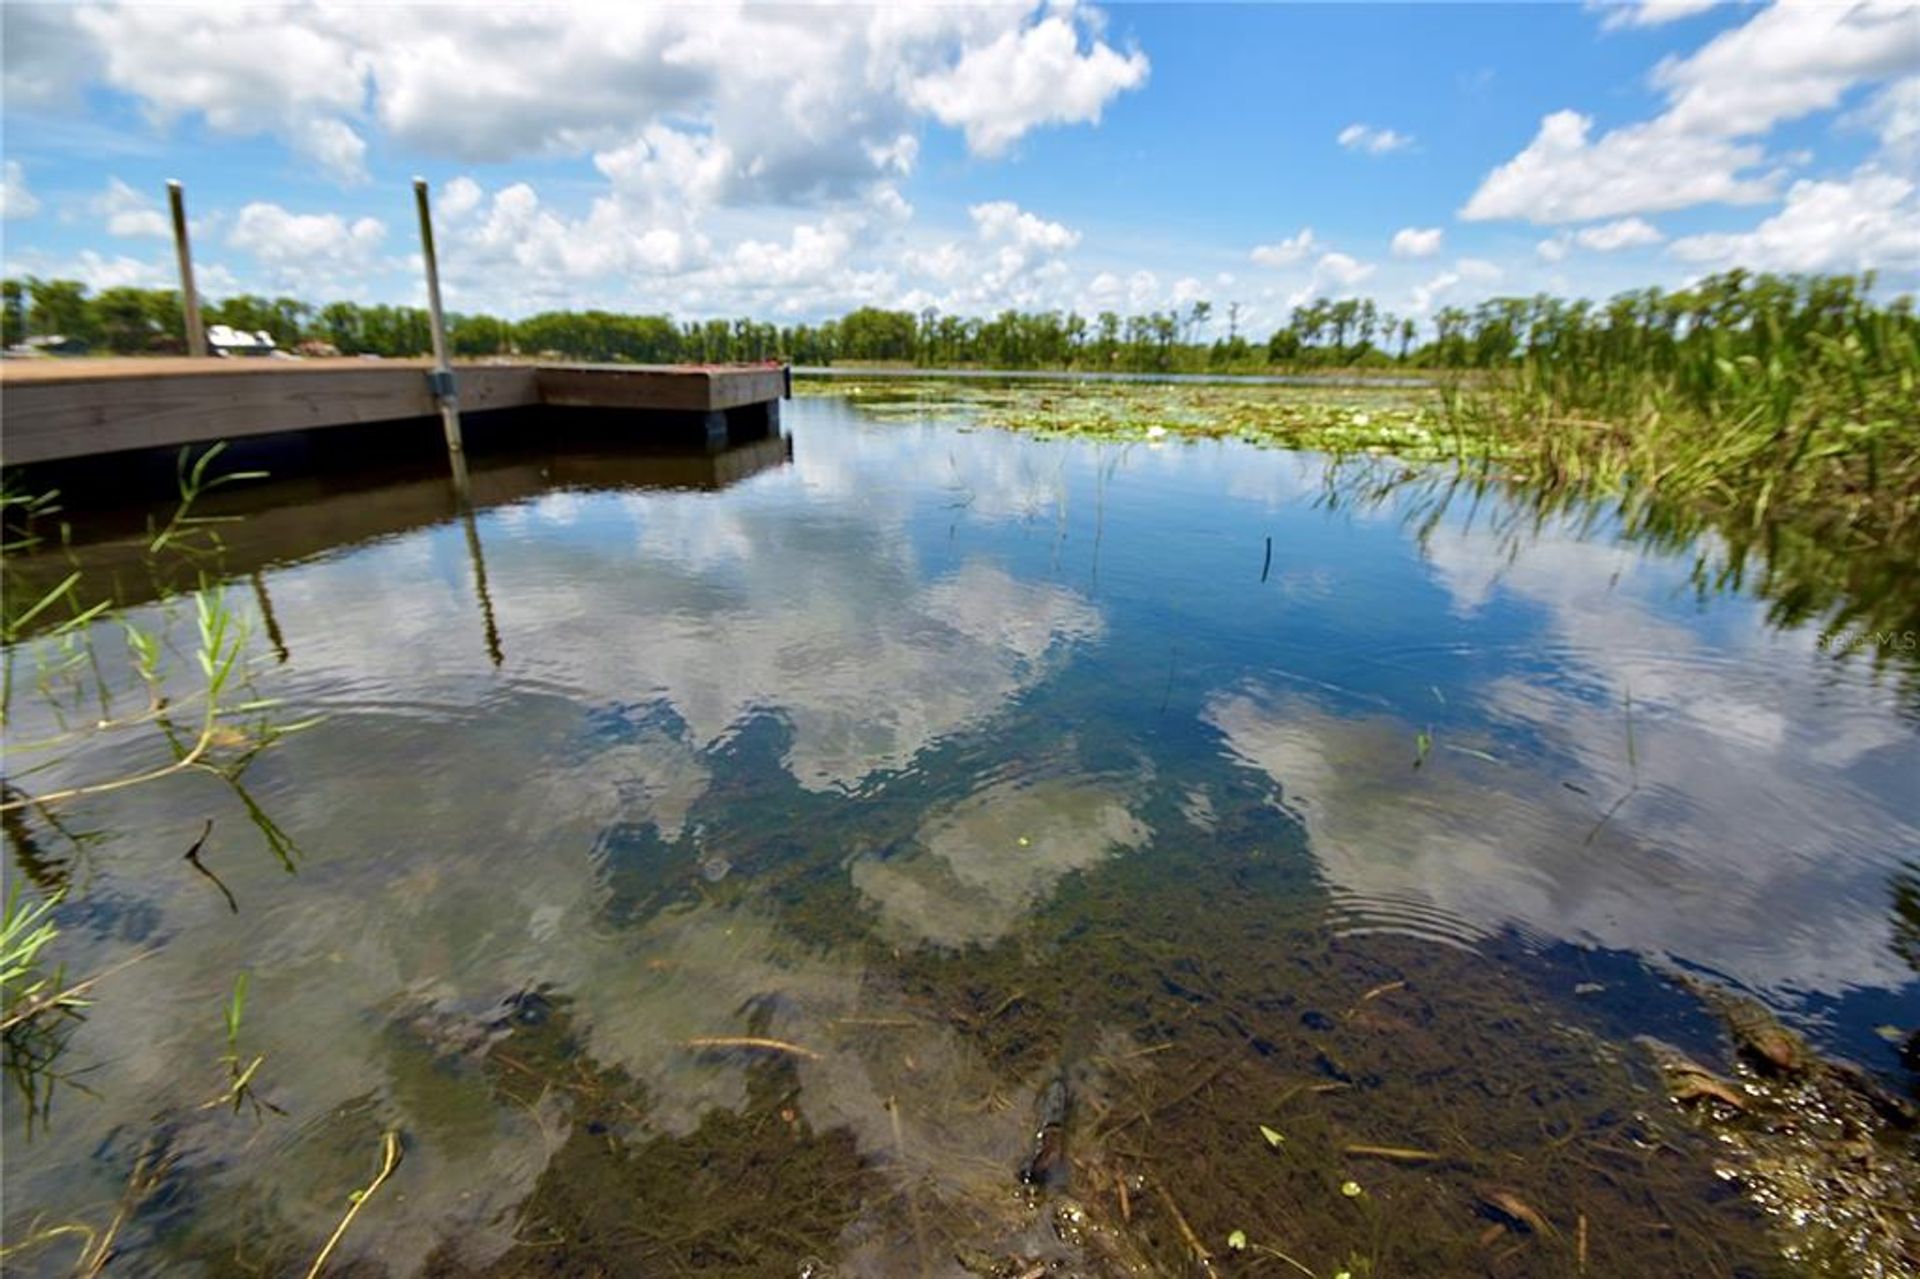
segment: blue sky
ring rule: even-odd
[[[203,289],[411,303],[420,297],[407,178],[433,180],[450,305],[519,314],[557,305],[813,319],[865,303],[980,314],[1010,306],[1132,310],[1238,303],[1244,328],[1264,333],[1305,298],[1363,293],[1410,317],[1496,294],[1551,292],[1597,296],[1722,269],[1879,270],[1890,292],[1920,284],[1920,9],[1900,4],[1704,5],[1698,0],[1616,5],[1179,5],[832,8],[6,4],[4,263],[9,274],[72,275],[96,286],[171,281],[160,199],[169,176],[187,183]]]

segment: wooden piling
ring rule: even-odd
[[[466,477],[456,386],[449,356],[437,267],[437,259],[431,219],[428,184],[423,177],[413,179],[428,295],[434,366],[428,377],[439,409],[457,487],[464,490]]]
[[[169,180],[167,186],[177,258],[188,356],[199,358],[207,355],[206,334],[201,319],[198,297],[194,280],[190,245],[182,184],[177,180]]]

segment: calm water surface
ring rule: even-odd
[[[1577,1256],[1597,1274],[1771,1274],[1778,1253],[1631,1041],[1651,1033],[1712,1061],[1721,1043],[1682,973],[1757,996],[1823,1047],[1899,1079],[1882,1027],[1920,1025],[1920,925],[1896,906],[1920,845],[1920,718],[1891,675],[1804,630],[1774,631],[1756,600],[1696,589],[1691,558],[1659,557],[1567,521],[1534,525],[1497,501],[1353,503],[1315,457],[1221,445],[1064,445],[933,421],[865,421],[842,400],[790,404],[790,440],[724,460],[480,469],[475,517],[459,519],[433,476],[354,493],[262,488],[250,521],[222,529],[255,689],[278,724],[323,717],[260,754],[234,781],[192,771],[13,821],[5,881],[37,895],[66,886],[57,956],[70,976],[114,970],[68,1035],[44,1114],[7,1094],[4,1185],[8,1242],[74,1222],[103,1232],[121,1204],[115,1273],[302,1274],[398,1132],[405,1157],[339,1244],[340,1274],[1011,1274],[1050,1259],[1066,1273],[1183,1273],[1203,1248],[1223,1273],[1298,1271],[1226,1243],[1234,1229],[1321,1274],[1573,1274]],[[164,764],[167,742],[149,726],[110,733],[15,783],[39,791]],[[251,976],[237,1047],[265,1109],[226,1105],[224,1005],[239,973]],[[193,608],[180,599],[130,614],[173,638],[178,689],[192,691]],[[25,1270],[65,1271],[87,1240],[77,1229],[16,1256]],[[1036,1189],[1016,1179],[1050,1118],[1065,1144]],[[16,740],[54,731],[32,689],[14,691]],[[118,628],[95,636],[106,679],[126,683]],[[1503,1215],[1499,1195],[1521,1193],[1548,1232]],[[1367,1157],[1367,1145],[1428,1151],[1423,1159]]]

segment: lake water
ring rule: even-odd
[[[1683,977],[1755,996],[1817,1044],[1904,1085],[1886,1029],[1920,1026],[1920,712],[1899,668],[1816,626],[1777,631],[1761,600],[1699,587],[1694,556],[1626,545],[1603,519],[1541,518],[1492,493],[1439,506],[1420,484],[1375,499],[1320,457],[1226,445],[1060,443],[897,414],[882,422],[825,397],[787,406],[787,437],[715,458],[477,460],[474,515],[461,519],[433,470],[375,485],[260,484],[209,561],[246,633],[247,697],[278,699],[217,734],[207,759],[235,764],[264,732],[319,717],[224,776],[196,769],[8,818],[7,889],[64,896],[53,955],[71,978],[105,972],[49,1069],[5,1100],[5,1232],[22,1272],[63,1273],[112,1227],[113,1274],[302,1274],[380,1167],[385,1132],[404,1153],[332,1254],[339,1274],[1180,1274],[1208,1252],[1221,1273],[1770,1275],[1783,1263],[1763,1213],[1718,1174],[1715,1138],[1669,1100],[1636,1036],[1653,1035],[1725,1070],[1721,1029]],[[48,706],[98,677],[122,696],[67,723],[141,711],[119,627],[98,625],[93,662],[35,682],[24,648],[12,693],[12,785],[34,793],[161,768],[175,757],[151,719],[32,756],[20,746],[61,731]],[[186,595],[127,615],[170,641],[174,715],[194,738],[194,606]],[[141,599],[139,558],[121,542],[82,553],[130,598]],[[223,1012],[240,973],[249,985],[231,1063]]]

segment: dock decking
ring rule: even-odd
[[[430,417],[437,413],[428,360],[127,358],[0,361],[0,462],[13,466],[262,435]],[[453,366],[462,414],[544,405],[704,415],[710,431],[723,428],[725,412],[776,403],[788,392],[788,371],[777,365],[676,366],[476,363]]]

